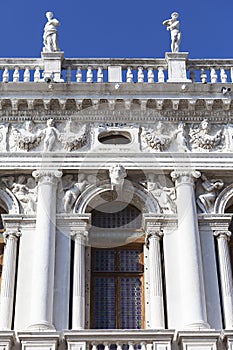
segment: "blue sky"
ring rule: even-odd
[[[163,20],[169,18],[173,10],[180,13],[181,30],[182,34],[181,51],[189,51],[189,58],[233,58],[233,0],[145,0],[141,1],[137,0],[41,0],[1,0],[1,15],[0,28],[1,42],[0,57],[39,57],[42,49],[42,41],[43,27],[46,22],[45,11],[53,11],[55,16],[61,23],[59,30],[59,46],[65,53],[65,57],[150,57],[163,58],[165,52],[170,50],[170,35],[162,24]]]

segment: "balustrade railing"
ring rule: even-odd
[[[163,83],[167,82],[168,76],[168,64],[166,59],[155,59],[149,58],[141,59],[133,58],[121,59],[87,58],[83,59],[79,58],[75,59],[68,58],[63,60],[61,74],[64,82],[89,83],[124,82],[125,83]],[[189,59],[186,63],[187,78],[194,83],[233,83],[233,59]],[[6,83],[11,82],[43,82],[44,63],[43,59],[25,58],[0,58],[0,82]]]
[[[117,331],[97,330],[91,330],[87,331],[80,331],[76,333],[75,331],[68,331],[64,333],[64,337],[67,343],[76,343],[85,344],[85,346],[80,346],[80,348],[92,350],[148,350],[159,349],[159,346],[154,347],[154,344],[161,344],[163,349],[170,349],[170,345],[172,341],[174,336],[174,332],[166,330],[157,332],[153,331],[154,332],[143,330],[134,330],[136,331],[128,330],[123,331],[119,330]]]

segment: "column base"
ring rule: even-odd
[[[34,323],[26,327],[28,328],[25,329],[29,330],[34,331],[51,331],[49,330],[54,331],[55,329],[55,327],[51,324],[46,321],[41,321],[43,322]]]
[[[210,325],[207,323],[203,321],[199,321],[201,322],[196,322],[185,325],[184,328],[186,330],[203,330],[210,329]]]

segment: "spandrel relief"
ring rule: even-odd
[[[159,175],[152,174],[148,174],[146,183],[144,185],[148,191],[155,199],[158,205],[158,206],[160,213],[169,214],[175,214],[176,212],[176,191],[174,186],[164,186],[164,177]]]
[[[218,195],[223,188],[224,187],[224,183],[222,179],[207,178],[206,174],[203,173],[201,176],[201,187],[199,182],[199,189],[197,186],[197,204],[202,213],[212,213],[214,209],[214,207],[215,201]]]
[[[27,214],[34,214],[36,210],[37,192],[37,187],[36,182],[34,178],[30,176],[29,176],[20,175],[16,177],[12,176],[4,177],[1,178],[1,182],[13,193],[21,205],[22,213]]]
[[[205,152],[214,151],[220,151],[223,149],[224,145],[224,141],[225,137],[224,133],[224,129],[223,127],[219,125],[214,125],[216,126],[210,125],[210,124],[207,119],[204,119],[199,125],[195,125],[190,127],[189,135],[190,137],[190,144],[192,148],[193,151],[201,151]]]
[[[72,210],[76,201],[79,196],[85,189],[88,185],[89,184],[88,179],[86,175],[81,173],[76,176],[71,174],[66,174],[68,175],[63,176],[62,180],[63,194],[63,199],[62,199],[64,210],[66,213],[70,213]],[[60,211],[62,211],[61,209],[60,207]]]

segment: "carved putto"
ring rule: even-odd
[[[125,177],[126,179],[127,174],[126,170],[122,164],[115,164],[117,165],[113,165],[109,170],[109,173],[112,189],[114,189],[117,191],[122,191]]]
[[[177,129],[174,133],[174,136],[173,136],[176,142],[178,152],[187,152],[188,150],[188,146],[187,137],[185,129],[185,123],[181,122],[178,125]]]
[[[86,177],[86,175],[82,173],[78,175],[78,179],[76,180],[75,180],[73,175],[68,174],[68,175],[63,176],[62,182],[63,186],[64,194],[63,200],[64,210],[66,213],[70,213],[72,210],[76,201],[79,196],[89,184],[88,180]]]
[[[223,187],[224,186],[224,182],[220,179],[208,179],[206,175],[202,174],[201,178],[202,182],[202,188],[203,188],[205,192],[199,195],[197,199],[197,203],[199,207],[203,213],[209,213],[213,212],[215,201],[220,191]]]
[[[54,121],[53,119],[48,119],[46,128],[43,130],[44,140],[44,147],[43,151],[45,152],[48,151],[52,151],[54,144],[56,140],[59,140],[60,136],[60,134],[58,130],[55,126]]]
[[[7,188],[9,188],[18,200],[20,203],[24,214],[34,214],[36,210],[37,193],[37,189],[36,182],[31,176],[29,177],[23,176],[25,175],[21,175],[16,178],[12,176],[6,177],[1,178],[1,182],[5,184]]]
[[[81,148],[87,144],[86,125],[82,126],[80,130],[77,132],[76,133],[72,132],[72,126],[71,128],[72,121],[68,120],[66,124],[65,131],[65,133],[61,133],[60,138],[61,141],[64,149],[70,152],[73,151],[77,150]]]
[[[157,125],[155,130],[151,129],[145,129],[142,133],[142,137],[143,141],[147,144],[148,147],[158,152],[167,150],[172,141],[172,137],[168,135],[164,132],[164,127],[160,121],[157,124]]]
[[[222,128],[215,133],[211,135],[211,128],[207,119],[204,119],[200,124],[198,127],[191,127],[189,132],[190,138],[190,144],[192,145],[192,149],[196,150],[205,151],[210,151],[215,149],[218,147],[222,146],[222,143],[224,139],[223,129]]]
[[[32,130],[34,129],[34,123],[31,121],[26,121],[25,124],[25,128],[13,128],[12,132],[14,139],[15,144],[20,150],[29,151],[35,148],[39,145],[42,140],[44,136],[41,130],[36,131]]]
[[[147,190],[153,195],[157,202],[161,213],[172,214],[172,213],[176,213],[176,202],[175,204],[176,194],[175,187],[170,187],[162,186],[158,178],[157,180],[155,174],[150,174],[148,175],[147,186]]]

